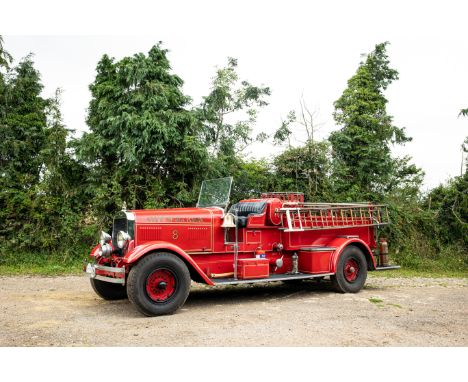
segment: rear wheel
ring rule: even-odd
[[[145,257],[135,266],[131,270],[128,277],[127,286],[127,291],[129,299],[137,308],[142,313],[149,316],[155,316],[168,314],[172,314],[184,304],[188,296],[190,288],[190,274],[184,262],[175,255],[168,253],[155,253]]]
[[[106,300],[116,300],[123,299],[127,298],[127,292],[125,286],[119,284],[115,284],[91,278],[90,281],[93,289],[97,295]]]
[[[364,285],[367,277],[367,262],[362,250],[355,246],[352,245],[345,248],[340,257],[337,266],[335,275],[331,276],[332,283],[335,290],[342,293],[356,293],[360,291]]]

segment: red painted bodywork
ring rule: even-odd
[[[126,273],[144,256],[159,251],[172,252],[184,260],[191,272],[192,278],[210,285],[214,284],[216,275],[233,272],[234,246],[233,237],[234,229],[227,235],[226,229],[222,227],[224,212],[221,208],[211,207],[209,208],[186,208],[151,210],[137,210],[129,211],[134,217],[134,235],[122,257],[113,255],[110,260],[99,259],[98,246],[92,251],[91,256],[115,266],[125,266]],[[372,250],[376,248],[374,226],[312,230],[297,232],[286,232],[283,226],[285,217],[278,212],[287,201],[268,193],[265,199],[253,199],[244,201],[266,201],[267,205],[262,214],[249,215],[246,228],[238,228],[239,246],[238,259],[254,258],[256,253],[264,253],[269,263],[269,274],[281,274],[291,272],[293,267],[292,254],[298,253],[300,271],[308,274],[334,273],[341,253],[348,245],[355,245],[361,248],[366,255],[369,270],[375,269],[376,263]],[[301,249],[308,248],[324,247],[332,249],[303,254]],[[277,267],[276,260],[282,258],[283,266]]]

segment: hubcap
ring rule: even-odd
[[[354,259],[350,259],[345,263],[344,270],[344,275],[347,281],[351,282],[355,281],[359,273],[359,266],[356,260]]]
[[[167,283],[163,281],[161,281],[160,283],[159,281],[158,288],[160,290],[165,290],[167,286]]]
[[[158,302],[165,302],[172,296],[175,291],[176,287],[176,279],[174,275],[170,270],[166,269],[157,269],[150,274],[147,279],[146,284],[146,291],[148,295],[153,301]]]

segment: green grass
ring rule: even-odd
[[[4,253],[0,254],[0,275],[64,275],[81,274],[83,266],[83,260],[87,258],[90,249],[84,246],[70,255],[59,253],[44,254],[38,253]],[[429,261],[425,259],[418,263],[403,265],[401,269],[385,271],[370,272],[368,277],[383,277],[394,278],[399,277],[410,278],[417,277],[440,278],[468,278],[468,269],[463,266],[447,266],[447,259],[442,259]]]
[[[372,297],[368,299],[371,303],[379,304],[383,302],[383,300],[379,298],[373,297]]]
[[[0,254],[0,275],[66,275],[81,274],[83,267],[83,261],[86,257],[86,255],[78,256],[69,256],[61,254],[44,254],[22,253],[9,254]]]
[[[435,271],[401,268],[396,270],[380,271],[370,272],[369,274],[370,278],[375,277],[400,278],[400,277],[407,278],[419,277],[430,278],[468,278],[468,271],[452,270],[433,270]]]
[[[83,265],[83,261],[78,264],[69,265],[47,264],[35,264],[31,265],[27,264],[21,265],[0,265],[0,275],[6,276],[21,275],[45,275],[49,276],[68,275],[77,275],[82,273]]]
[[[396,253],[391,256],[391,261],[401,265],[405,271],[401,273],[401,277],[409,276],[407,277],[421,276],[423,273],[429,277],[468,277],[468,250],[460,244],[447,245],[437,250],[426,241],[422,240],[414,240],[411,247],[409,244],[407,249],[399,253]]]

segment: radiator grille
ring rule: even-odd
[[[112,234],[112,240],[114,247],[117,247],[117,235],[119,231],[123,231],[128,233],[130,234],[128,231],[128,222],[126,217],[122,217],[122,218],[119,217],[114,219],[113,229]]]

